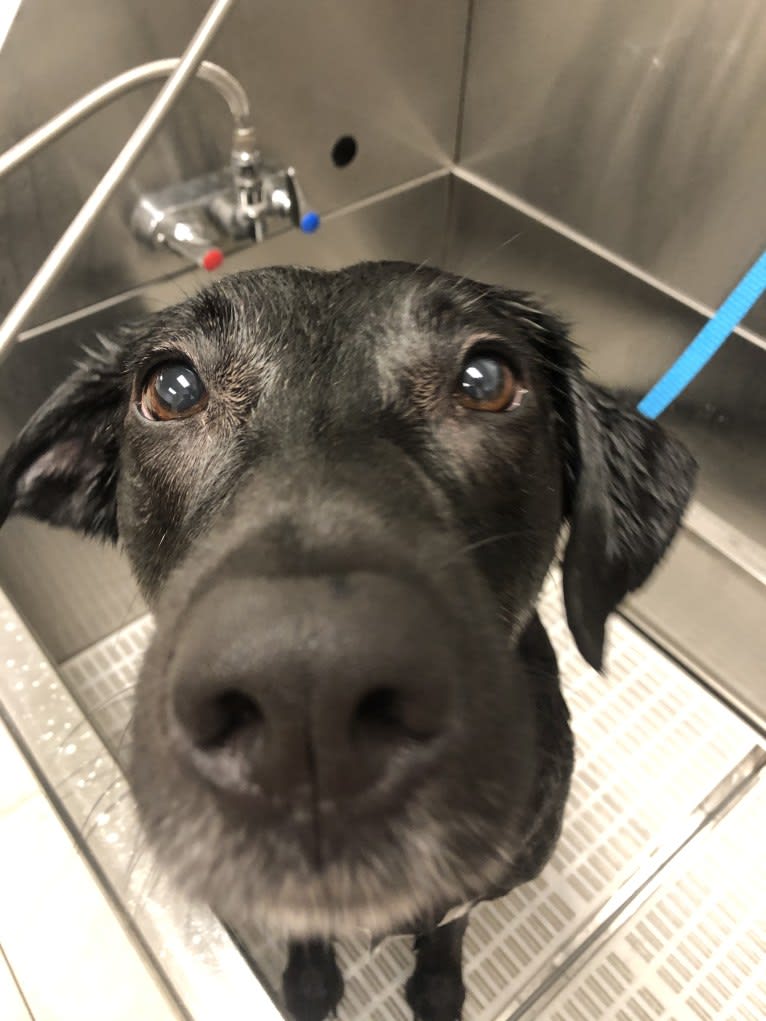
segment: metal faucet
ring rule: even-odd
[[[297,180],[294,168],[288,167],[282,170],[271,168],[263,162],[261,155],[255,146],[255,134],[252,129],[235,128],[230,164],[236,199],[236,208],[230,211],[224,199],[216,199],[211,209],[212,215],[222,228],[235,237],[249,236],[257,241],[262,239],[265,216],[289,217],[294,226],[307,233],[312,233],[320,226],[319,214],[308,208]]]
[[[139,158],[190,79],[196,74],[216,85],[229,104],[237,128],[241,128],[248,111],[247,97],[238,82],[221,68],[203,62],[204,54],[237,0],[213,0],[180,58],[141,66],[123,74],[89,93],[0,157],[0,176],[19,164],[90,113],[119,94],[151,78],[168,77],[166,82],[117,156],[0,325],[0,363],[8,354],[12,343],[35,307],[62,274],[103,208]],[[186,234],[173,228],[173,241],[179,244],[195,239],[194,233]],[[318,215],[310,215],[302,229],[315,229],[319,224]],[[295,187],[294,213],[300,207],[300,194]]]
[[[319,214],[307,207],[293,167],[276,168],[266,163],[256,145],[255,131],[252,126],[239,124],[234,128],[229,167],[140,196],[131,216],[131,227],[136,236],[154,247],[166,246],[204,269],[216,269],[223,261],[223,253],[209,233],[212,226],[220,237],[236,241],[249,239],[257,243],[267,237],[267,221],[272,218],[288,219],[303,232],[312,233],[320,226]]]
[[[18,332],[37,304],[63,272],[99,214],[140,156],[187,83],[196,72],[202,62],[205,50],[213,40],[236,0],[213,0],[182,55],[176,62],[166,82],[117,156],[53,248],[0,325],[0,362],[7,356],[8,350]]]

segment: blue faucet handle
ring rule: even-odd
[[[307,208],[307,203],[300,187],[293,167],[288,167],[284,172],[290,204],[290,216],[295,226],[305,233],[313,233],[320,227],[320,215],[315,211]]]
[[[321,221],[319,213],[313,210],[309,210],[301,215],[299,223],[300,230],[306,233],[314,233],[320,226]]]

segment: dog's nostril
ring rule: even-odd
[[[264,722],[264,717],[256,700],[240,691],[228,690],[209,700],[200,715],[194,733],[195,743],[200,747],[213,749],[222,747],[231,741],[235,735],[244,730],[253,731],[259,728]]]
[[[398,741],[423,739],[431,736],[433,732],[432,721],[424,719],[418,705],[418,699],[407,698],[405,693],[391,686],[381,686],[366,693],[358,702],[354,711],[351,722],[352,736],[358,740]]]
[[[390,730],[401,727],[403,723],[398,693],[392,687],[380,687],[364,695],[360,700],[356,707],[353,718],[353,725],[357,728],[367,729],[376,728],[381,731]]]

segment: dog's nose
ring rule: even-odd
[[[453,718],[455,652],[449,622],[432,598],[412,585],[384,575],[359,573],[340,577],[223,580],[210,589],[190,610],[169,667],[172,696],[172,728],[181,752],[203,777],[220,789],[277,799],[334,801],[360,794],[384,782],[409,781],[431,761]]]

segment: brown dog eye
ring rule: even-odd
[[[490,353],[472,354],[463,367],[456,390],[456,397],[461,405],[472,410],[495,412],[511,410],[517,407],[526,392],[520,384],[510,367],[502,358]]]
[[[169,362],[156,367],[149,375],[144,383],[141,402],[141,409],[145,417],[156,420],[169,420],[189,417],[203,410],[208,403],[208,393],[198,374],[186,364]]]

